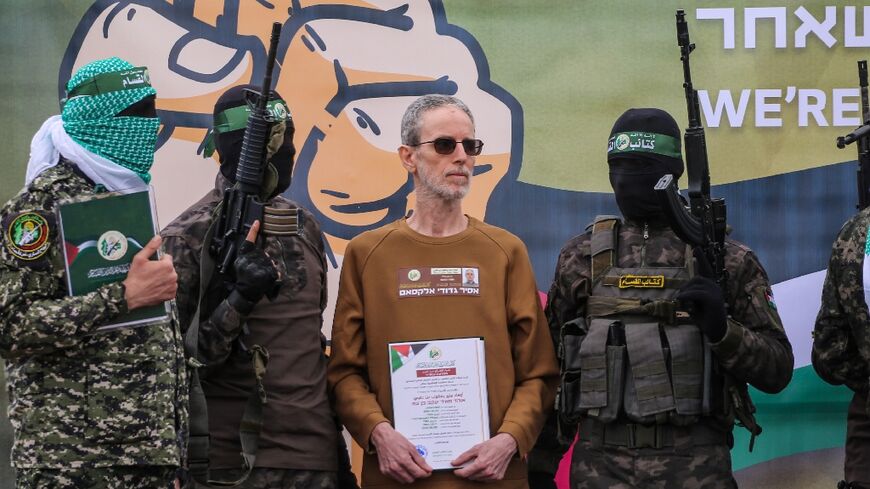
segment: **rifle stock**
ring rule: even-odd
[[[701,223],[685,206],[679,194],[678,188],[672,174],[665,174],[657,183],[654,188],[659,198],[660,204],[668,217],[671,227],[681,240],[695,247],[702,246],[705,242],[703,227]]]

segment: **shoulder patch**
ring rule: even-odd
[[[768,287],[765,291],[765,298],[769,307],[773,310],[775,311],[777,310],[777,306],[775,302],[772,289]]]
[[[50,234],[56,231],[53,216],[41,211],[27,211],[8,216],[2,221],[4,247],[14,257],[28,262],[37,260],[45,255],[50,247]]]

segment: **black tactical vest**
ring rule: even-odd
[[[619,268],[617,239],[619,219],[613,216],[599,216],[593,224],[591,246],[592,270],[591,291],[587,306],[587,317],[575,319],[562,327],[562,356],[563,380],[559,407],[566,419],[592,418],[604,423],[626,418],[632,422],[683,425],[693,424],[702,414],[704,358],[703,334],[684,311],[679,311],[675,299],[676,293],[693,275],[692,252],[688,249],[683,267],[649,267]]]

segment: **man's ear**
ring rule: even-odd
[[[401,145],[398,149],[398,152],[403,166],[409,173],[414,174],[416,173],[416,158],[415,152],[413,148],[405,145]]]

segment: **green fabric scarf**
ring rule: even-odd
[[[138,69],[120,58],[115,57],[90,63],[77,70],[67,85],[68,98],[61,113],[65,131],[72,139],[90,151],[136,173],[147,183],[151,181],[149,171],[153,163],[159,125],[158,118],[125,116],[115,117],[119,112],[149,96],[156,95],[156,90],[150,86],[146,70]],[[109,73],[113,76],[100,76]]]

